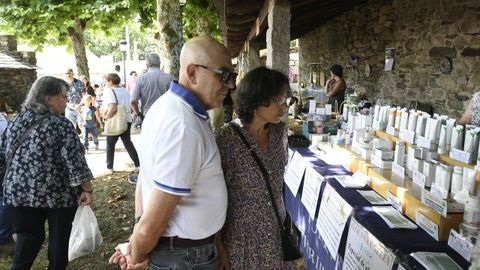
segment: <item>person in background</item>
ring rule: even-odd
[[[93,176],[85,160],[84,149],[71,122],[62,115],[67,105],[69,84],[62,80],[51,76],[45,76],[36,80],[33,84],[22,107],[22,111],[11,120],[2,136],[1,150],[7,153],[11,150],[13,142],[23,134],[27,135],[14,154],[9,169],[6,173],[3,184],[4,203],[11,207],[13,228],[17,236],[15,255],[13,260],[12,269],[31,269],[35,259],[44,242],[45,236],[45,222],[48,221],[48,256],[49,264],[48,269],[65,269],[68,263],[68,248],[73,219],[79,203],[85,205],[92,203],[92,184]],[[31,132],[26,131],[32,126]]]
[[[296,263],[292,261],[287,262],[283,261],[281,247],[280,229],[265,180],[259,166],[253,157],[250,151],[255,151],[269,173],[269,179],[280,217],[285,220],[286,214],[282,193],[283,177],[288,155],[287,148],[287,133],[286,124],[280,121],[288,108],[290,100],[290,90],[288,77],[280,72],[263,67],[259,67],[247,73],[236,91],[236,111],[239,118],[221,128],[216,133],[216,140],[220,153],[224,175],[228,192],[228,207],[226,220],[222,232],[218,234],[216,241],[220,260],[220,269],[296,269]],[[234,128],[238,128],[250,145],[248,148]]]
[[[346,84],[342,77],[343,75],[343,70],[340,65],[334,64],[330,69],[330,76],[325,85],[326,90],[326,94],[329,99],[328,103],[332,105],[332,110],[341,114],[343,110],[341,107],[345,97]]]
[[[85,87],[86,91],[87,92],[83,95],[87,94],[91,96],[93,100],[93,104],[96,104],[96,94],[94,89],[91,84],[89,80],[85,75],[81,75],[79,78],[83,83]]]
[[[120,87],[120,77],[114,73],[108,73],[105,77],[107,89],[105,89],[103,99],[103,104],[102,106],[104,118],[106,121],[116,113],[117,109],[117,99],[119,105],[123,105],[126,107],[127,115],[127,130],[120,135],[112,136],[106,136],[107,145],[106,156],[107,170],[111,173],[113,173],[115,146],[119,138],[120,138],[135,166],[134,172],[138,172],[139,170],[140,163],[137,152],[133,143],[131,140],[130,130],[132,122],[132,117],[130,107],[130,96],[126,88]]]
[[[227,203],[227,193],[217,146],[209,124],[209,119],[206,110],[220,106],[228,90],[234,87],[236,75],[233,71],[229,52],[226,48],[211,37],[197,37],[185,42],[180,55],[180,74],[178,83],[172,82],[169,90],[153,104],[145,119],[142,134],[140,182],[137,186],[136,202],[140,200],[143,208],[139,210],[136,203],[136,212],[140,216],[128,243],[120,244],[110,259],[110,263],[120,264],[122,269],[142,269],[150,262],[150,269],[194,269],[217,270],[217,253],[214,243],[214,235],[224,225]]]
[[[463,125],[466,124],[471,124],[480,127],[480,89],[478,89],[474,92],[473,96],[468,103],[466,108],[462,116],[457,120],[457,124]]]
[[[11,208],[3,204],[3,185],[2,187],[3,180],[0,180],[0,257],[6,256],[10,256],[14,255],[15,243],[12,237],[13,231],[11,217]],[[1,146],[2,139],[1,135],[2,135],[7,125],[6,112],[6,102],[4,99],[0,99],[0,144]],[[0,153],[0,159],[4,158],[4,153]]]
[[[139,76],[136,81],[134,90],[131,96],[131,106],[134,114],[142,119],[147,113],[152,104],[169,89],[170,84],[175,78],[169,74],[165,73],[160,70],[160,64],[161,64],[159,55],[155,53],[150,53],[146,55],[146,63],[148,68],[148,72]],[[139,100],[141,104],[141,109],[139,109]]]
[[[95,146],[95,150],[99,150],[99,143],[97,133],[97,122],[103,130],[103,124],[101,121],[99,110],[93,105],[93,97],[88,94],[84,96],[82,103],[83,105],[81,108],[81,115],[84,120],[83,135],[83,142],[85,149],[86,153],[88,153],[89,145],[89,135],[91,135]]]
[[[138,75],[137,75],[136,71],[131,71],[130,74],[130,80],[127,81],[126,87],[129,93],[132,94],[133,91],[135,86],[136,80]]]
[[[79,80],[74,77],[73,69],[67,68],[65,75],[66,75],[66,80],[69,85],[67,92],[68,97],[67,106],[65,110],[65,116],[71,121],[75,128],[75,129],[80,128],[80,130],[83,124],[82,119],[78,112],[83,95],[86,93],[86,89],[83,83]]]

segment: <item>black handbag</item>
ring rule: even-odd
[[[284,222],[282,223],[277,206],[276,205],[272,189],[270,183],[268,173],[262,162],[254,150],[247,141],[241,132],[240,128],[234,123],[230,124],[236,132],[244,143],[254,159],[258,165],[263,175],[268,190],[272,205],[274,209],[277,220],[280,227],[283,261],[289,261],[296,260],[302,257],[302,255],[298,247],[296,238],[293,231],[293,225],[290,216],[286,212],[286,217]]]

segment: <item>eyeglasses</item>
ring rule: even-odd
[[[285,105],[289,106],[293,105],[294,101],[294,99],[292,97],[289,96],[285,97],[274,97],[271,99],[279,105],[287,104]]]
[[[228,83],[231,79],[235,85],[235,83],[238,75],[238,74],[234,72],[227,69],[216,69],[205,67],[207,66],[197,64],[196,67],[200,67],[210,71],[211,72],[212,72],[219,75],[220,81],[224,84]]]

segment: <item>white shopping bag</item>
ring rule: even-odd
[[[72,230],[70,235],[69,244],[68,260],[70,261],[81,256],[87,255],[93,252],[101,245],[103,241],[100,230],[99,230],[96,217],[90,206],[86,205],[79,205],[75,215],[74,220],[72,224]]]

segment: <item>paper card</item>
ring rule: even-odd
[[[295,197],[297,193],[301,183],[306,167],[306,163],[304,159],[299,152],[295,152],[287,167],[284,178],[285,183],[289,188]]]
[[[445,253],[423,252],[415,252],[410,255],[417,260],[420,264],[428,270],[461,270],[462,268]]]
[[[413,183],[414,183],[423,188],[424,187],[425,187],[426,178],[424,174],[417,170],[414,170],[413,173]]]
[[[452,149],[450,153],[450,158],[469,164],[470,162],[470,153],[468,152],[457,149]]]
[[[379,205],[390,204],[390,203],[377,193],[375,191],[371,190],[357,190],[357,192],[367,200],[370,204],[375,205]]]
[[[314,219],[318,201],[321,184],[324,180],[324,177],[320,175],[317,171],[309,166],[306,167],[303,189],[301,201],[309,213],[312,220]]]
[[[418,226],[409,220],[394,208],[391,206],[372,206],[373,211],[379,215],[385,222],[389,227],[390,228],[415,229],[418,227]]]
[[[424,230],[431,236],[436,240],[439,241],[438,226],[437,224],[424,215],[418,210],[416,212],[416,224]]]
[[[363,270],[380,269],[391,270],[395,261],[395,254],[366,229],[353,218],[350,223],[342,270]]]
[[[316,110],[316,100],[309,100],[309,109],[308,113],[311,114],[315,114]]]
[[[338,175],[333,177],[341,184],[343,188],[360,188],[364,187],[367,183],[366,181],[360,181],[356,179],[349,175]]]
[[[448,244],[451,248],[452,248],[458,253],[466,260],[470,262],[471,261],[471,257],[474,249],[474,245],[470,242],[470,240],[464,237],[454,230],[452,228],[449,235]]]
[[[442,215],[444,217],[448,216],[447,215],[447,202],[436,196],[430,192],[424,189],[422,191],[422,195],[421,199],[422,203],[423,203],[431,208],[435,211]]]
[[[346,222],[351,213],[353,208],[327,183],[324,190],[321,201],[319,212],[319,217],[316,224],[318,231],[324,242],[329,252],[333,259],[336,259],[342,234],[345,228]]]
[[[432,145],[432,144],[431,140],[425,137],[421,136],[420,135],[417,139],[417,146],[428,149],[431,149]]]
[[[398,198],[393,194],[389,192],[387,192],[387,201],[398,211],[402,213],[403,213],[402,207],[401,204],[401,200]]]
[[[288,148],[288,161],[290,161],[293,156],[293,155],[295,151],[290,148]]]
[[[446,200],[448,196],[448,191],[442,187],[436,184],[433,184],[431,187],[431,188],[430,192],[434,195],[440,198],[441,199]]]
[[[397,136],[398,134],[396,130],[393,126],[387,126],[386,132],[388,133],[386,134],[389,134],[393,136]]]
[[[392,166],[392,173],[401,178],[401,179],[405,178],[405,168],[403,166],[396,164],[398,163],[393,163]]]
[[[405,129],[401,129],[400,132],[400,136],[399,136],[401,140],[405,141],[405,142],[413,144],[414,142],[415,136],[415,132],[410,130]]]

